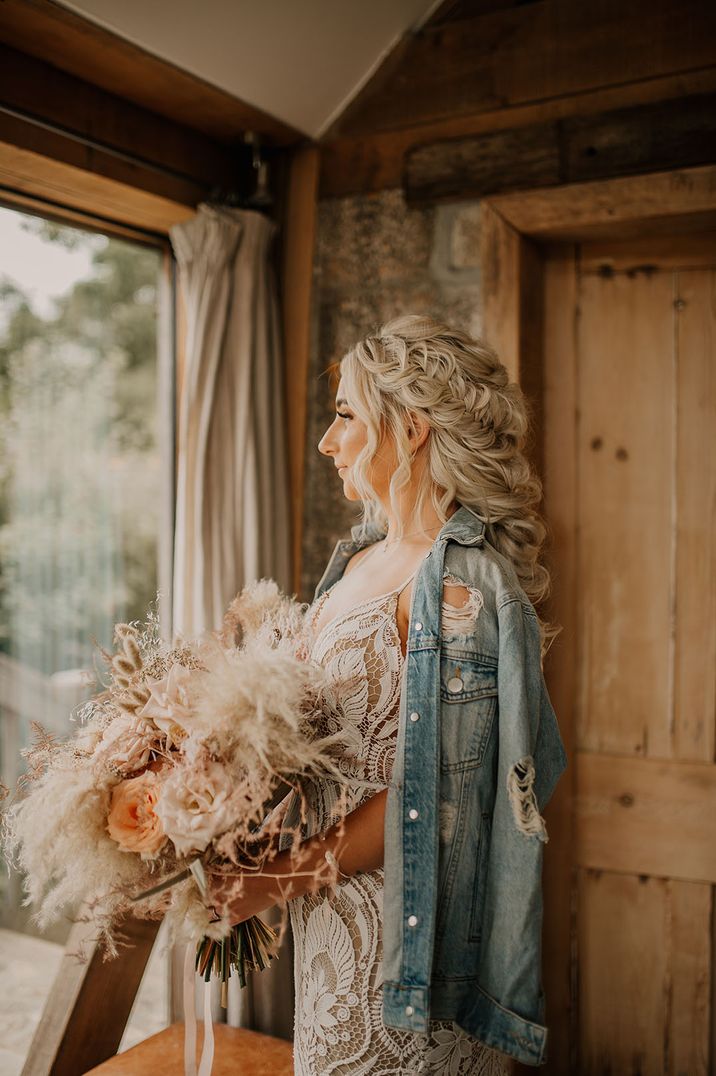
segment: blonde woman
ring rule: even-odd
[[[229,908],[239,921],[288,897],[295,951],[295,1073],[505,1074],[508,1056],[535,1066],[545,1061],[547,1033],[541,977],[541,865],[547,831],[541,812],[567,762],[542,672],[543,655],[558,629],[540,620],[535,607],[549,593],[549,573],[538,557],[547,531],[537,511],[542,488],[523,453],[530,422],[525,398],[489,345],[429,318],[406,315],[353,346],[340,362],[334,419],[317,446],[337,469],[345,498],[362,503],[363,520],[337,543],[308,612],[313,635],[312,653],[341,683],[340,706],[329,719],[353,734],[344,762],[352,782],[353,808],[341,827],[335,825],[335,789],[316,787],[302,845],[301,873],[296,873],[288,846],[271,863],[271,876],[247,878],[246,894]],[[286,834],[297,827],[288,804]]]

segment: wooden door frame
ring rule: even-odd
[[[544,981],[550,1034],[548,1071],[561,1074],[576,1071],[577,1015],[571,1004],[575,995],[570,948],[574,914],[575,827],[574,810],[576,766],[573,708],[576,680],[577,595],[575,554],[568,539],[576,527],[575,461],[567,452],[560,455],[560,471],[546,473],[550,458],[544,447],[547,438],[553,444],[572,444],[577,389],[570,371],[560,383],[561,414],[553,416],[548,430],[543,420],[545,390],[544,317],[546,298],[544,265],[548,247],[556,242],[566,244],[603,237],[624,239],[662,232],[684,231],[716,223],[716,166],[701,167],[562,186],[484,198],[480,201],[481,227],[480,263],[483,294],[483,336],[492,344],[526,394],[534,414],[534,441],[526,447],[545,486],[544,510],[550,526],[546,557],[553,574],[554,589],[546,615],[564,627],[545,661],[545,676],[571,764],[546,810],[550,840],[544,860]],[[561,296],[568,309],[576,308],[573,267],[567,260],[560,276]],[[516,1072],[532,1071],[517,1065]]]

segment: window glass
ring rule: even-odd
[[[161,249],[0,207],[0,761],[2,781],[12,789],[23,765],[19,752],[31,740],[33,721],[61,738],[77,727],[69,718],[74,707],[98,689],[95,675],[106,676],[94,644],[111,649],[114,622],[143,617],[157,595],[161,472],[158,429],[158,297],[163,258]],[[20,879],[4,870],[1,927],[38,934],[21,902]],[[65,919],[44,936],[63,943],[70,926]]]

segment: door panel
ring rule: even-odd
[[[716,269],[683,271],[676,274],[676,345],[678,356],[677,400],[675,410],[676,431],[675,550],[674,671],[674,754],[680,758],[714,760],[716,725],[716,558],[714,524],[716,497]]]
[[[640,272],[635,273],[580,273],[578,299],[580,313],[577,334],[578,386],[578,517],[580,684],[577,736],[580,749],[647,755],[669,755],[671,548],[670,512],[673,478],[673,302],[671,274]]]
[[[625,241],[551,247],[545,265],[544,417],[545,512],[552,531],[553,615],[566,628],[551,649],[545,671],[572,760],[572,823],[554,829],[573,836],[573,847],[547,851],[547,884],[555,891],[558,878],[571,889],[570,953],[545,970],[548,1026],[553,1037],[547,1071],[581,1074],[706,1074],[716,1067],[713,1001],[716,846],[716,233],[673,235]],[[558,969],[569,963],[568,985]]]

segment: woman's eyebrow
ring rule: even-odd
[[[348,401],[344,398],[340,397],[341,398],[336,398],[335,403],[336,406],[347,405]]]

